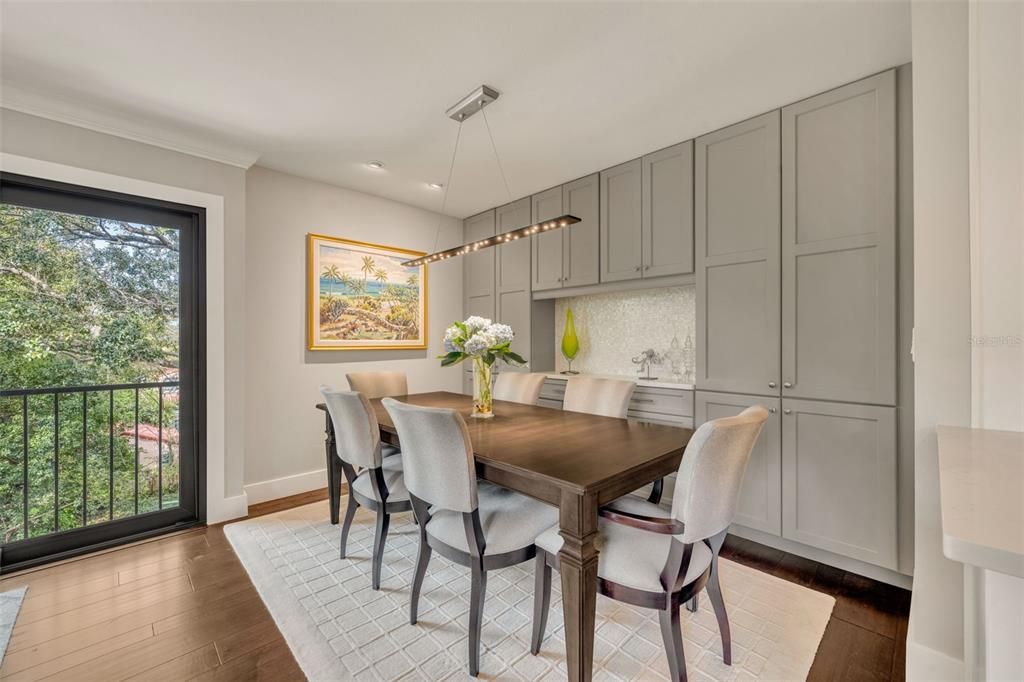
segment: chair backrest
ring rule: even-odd
[[[495,400],[499,400],[533,405],[537,403],[545,378],[544,374],[505,371],[498,374],[492,392],[492,396]]]
[[[372,372],[353,372],[346,375],[351,390],[360,392],[370,399],[392,396],[408,395],[407,379],[405,372],[395,371],[374,371]]]
[[[672,510],[673,517],[685,525],[684,533],[676,537],[684,543],[691,543],[709,538],[725,530],[732,523],[740,490],[751,452],[769,414],[763,406],[753,406],[736,416],[708,421],[698,428],[687,445],[680,467],[675,487]]]
[[[351,391],[337,391],[321,384],[320,390],[333,423],[338,456],[344,461],[355,466],[369,468],[377,468],[381,466],[382,456],[379,426],[376,416],[366,397],[359,392]]]
[[[461,416],[456,410],[415,406],[386,397],[382,402],[394,422],[400,441],[405,485],[413,495],[431,505],[457,512],[470,513],[478,508],[477,483],[473,454],[467,426]]]
[[[568,379],[564,396],[563,405],[564,410],[587,413],[596,415],[621,418],[626,418],[629,403],[636,385],[633,381],[621,379],[612,379],[583,376],[573,376]]]

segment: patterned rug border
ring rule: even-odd
[[[314,507],[322,507],[326,519],[327,503],[323,500],[257,517],[226,524],[224,530],[226,536],[308,680],[316,682],[350,679],[347,673],[338,678],[339,664],[336,653],[309,614],[299,601],[252,533],[253,529],[271,520],[291,516],[301,516],[302,510]],[[724,559],[723,563],[731,565],[815,594],[824,603],[826,599],[830,604],[815,647],[816,655],[835,604],[835,599],[829,595]],[[693,675],[696,671],[690,666],[690,678],[705,679],[705,675]],[[768,676],[759,679],[793,679],[788,677]],[[557,670],[564,670],[564,662]],[[549,633],[554,629],[549,623]],[[487,677],[482,670],[481,678]],[[553,604],[553,609],[558,609],[557,604]],[[353,533],[358,529],[354,524]]]

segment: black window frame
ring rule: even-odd
[[[206,308],[206,208],[5,172],[0,172],[0,202],[33,208],[170,227],[179,229],[179,376],[181,401],[179,405],[179,472],[188,470],[191,479],[179,490],[179,506],[4,544],[0,553],[0,573],[6,573],[205,524],[206,520],[207,465],[206,458],[207,422]],[[190,458],[186,463],[186,444]]]

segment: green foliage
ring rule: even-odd
[[[178,234],[176,230],[0,204],[0,388],[9,389],[138,382],[176,379],[178,363]],[[23,466],[28,468],[29,535],[52,533],[56,506],[60,531],[101,520],[135,513],[135,437],[125,435],[135,424],[135,391],[87,392],[83,422],[83,395],[63,395],[55,402],[53,394],[0,400],[0,543],[23,537]],[[139,511],[156,509],[158,493],[157,444],[151,441],[148,452],[143,442],[143,464],[139,477]],[[165,442],[162,446],[164,507],[177,499],[177,442]],[[139,395],[139,422],[154,425],[160,423],[158,389],[145,389]],[[166,435],[176,432],[178,409],[174,394],[165,389],[163,417]],[[22,425],[24,405],[27,409],[29,459],[23,457],[25,432]],[[55,444],[54,409],[59,410],[59,439]],[[113,471],[113,505],[111,509],[110,472]],[[54,497],[54,469],[57,474],[56,505]],[[111,400],[114,414],[111,443]]]

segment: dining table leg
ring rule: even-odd
[[[326,468],[328,480],[328,494],[330,513],[330,522],[335,525],[339,524],[340,495],[340,468],[338,459],[336,455],[336,442],[330,413],[326,413],[325,442]]]
[[[595,545],[598,533],[598,506],[595,496],[563,491],[560,508],[560,534],[564,541],[559,556],[567,663],[569,680],[573,682],[592,680],[593,658],[598,575],[598,551]]]

